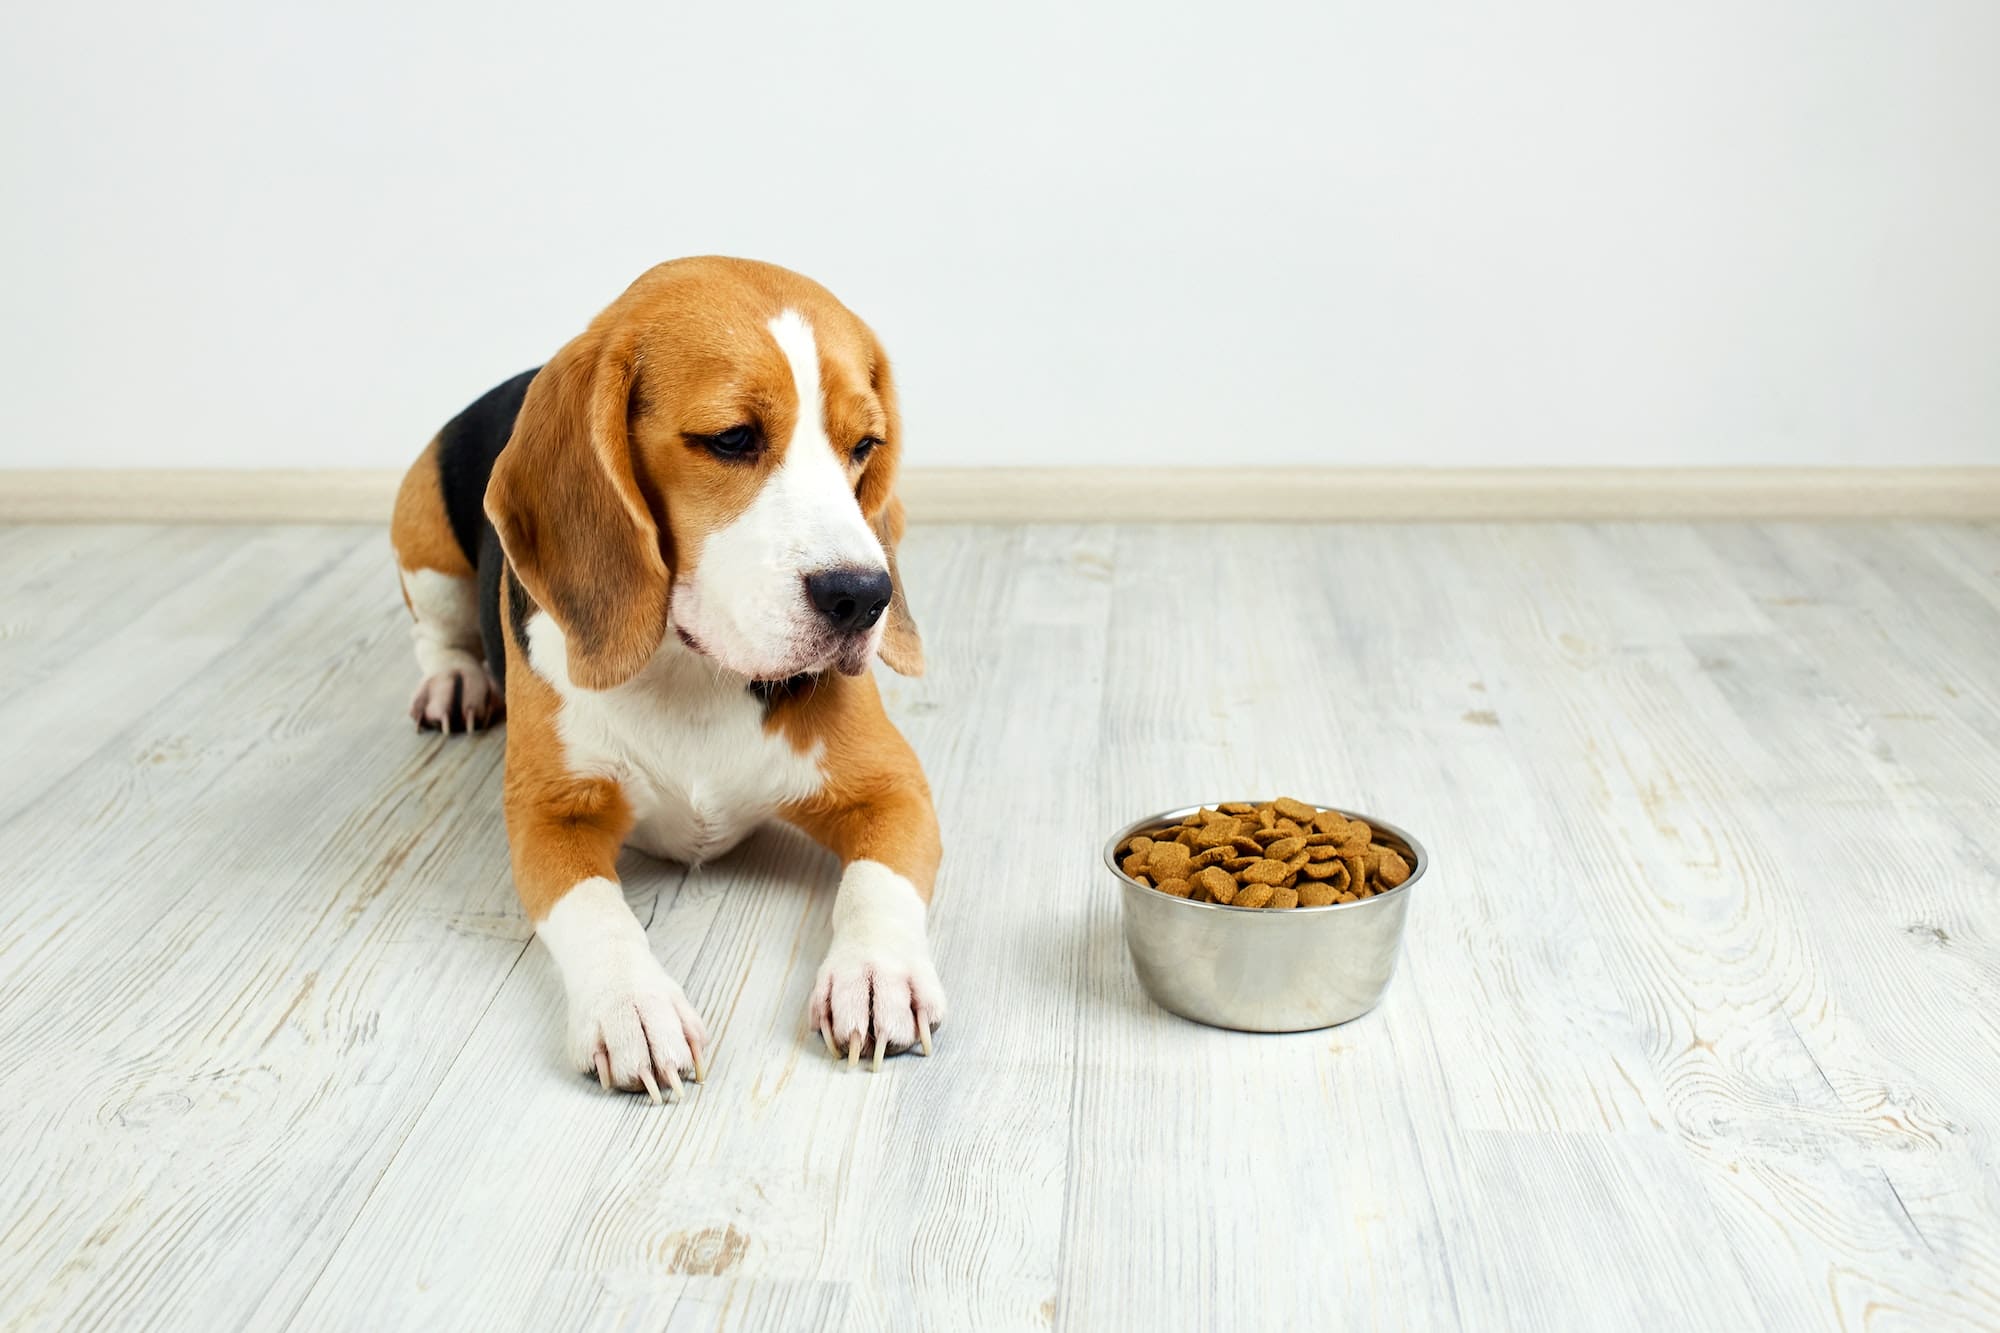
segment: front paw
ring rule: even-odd
[[[680,1071],[687,1071],[697,1083],[703,1079],[703,1057],[708,1041],[704,1026],[678,984],[649,956],[630,965],[609,969],[613,973],[586,994],[572,998],[569,1008],[568,1047],[571,1060],[584,1073],[594,1072],[605,1089],[643,1090],[657,1103],[661,1101],[660,1086],[663,1082],[679,1098],[683,1092]]]
[[[879,1068],[885,1051],[897,1052],[919,1045],[926,1056],[931,1053],[931,1034],[944,1024],[946,997],[923,939],[836,939],[819,972],[812,995],[809,1018],[836,1057],[844,1051],[852,1068],[864,1049],[872,1049],[874,1067]]]

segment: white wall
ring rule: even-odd
[[[1671,464],[2000,462],[2000,5],[1984,0],[1227,4],[1170,9],[1157,4],[727,3],[293,5],[87,1],[10,7],[0,29],[0,108],[4,108],[0,463],[16,466],[400,466],[470,396],[549,353],[651,261],[716,250],[769,258],[817,276],[875,324],[900,364],[915,461],[933,464],[1153,463]]]

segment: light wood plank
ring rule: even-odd
[[[497,739],[447,748],[411,730],[400,707],[410,668],[401,611],[378,550],[343,533],[311,596],[271,602],[300,575],[292,562],[273,562],[263,594],[245,586],[240,643],[0,828],[10,918],[0,938],[0,1087],[11,1141],[40,1146],[0,1158],[0,1308],[23,1326],[209,1327],[234,1325],[316,1274],[525,941],[512,911],[493,800]]]
[[[29,645],[0,655],[10,687],[0,698],[0,732],[36,763],[0,768],[0,818],[37,797],[134,722],[166,706],[198,673],[215,670],[219,657],[241,648],[246,627],[312,589],[334,562],[380,546],[352,528],[338,528],[252,530],[230,539],[188,528],[146,532],[141,543],[87,563],[92,571],[110,571],[100,587],[95,579],[66,577],[45,612],[26,622]],[[165,751],[147,761],[168,761]]]
[[[1990,932],[2000,863],[1992,844],[2000,745],[1996,743],[1983,664],[2000,659],[2000,606],[1958,583],[1954,570],[1932,559],[1932,546],[1886,529],[1845,529],[1833,534],[1784,527],[1757,534],[1712,535],[1734,555],[1759,548],[1769,554],[1744,576],[1760,580],[1785,637],[1757,652],[1734,640],[1707,646],[1718,683],[1770,750],[1770,835],[1808,880],[1839,888],[1819,897],[1809,922],[1826,958],[1826,985],[1848,1018],[1818,1057],[1829,1082],[1907,1141],[1907,1150],[1878,1156],[1873,1164],[1893,1196],[1900,1240],[1951,1273],[1980,1310],[1990,1311],[2000,1290],[2000,1225],[1991,1204],[2000,1194],[2000,1136],[1984,1053],[2000,1049],[2000,953]],[[1843,775],[1808,792],[1795,776],[1804,771]],[[1946,1304],[1932,1317],[1965,1316]]]
[[[378,536],[359,529],[0,528],[0,733],[10,737],[0,807],[0,1328],[482,1328],[1986,1327],[2000,1324],[2000,1097],[1985,1058],[1999,1046],[2000,528],[1972,523],[926,527],[913,531],[904,559],[934,668],[922,681],[881,678],[935,785],[949,849],[932,928],[954,1009],[935,1056],[848,1075],[803,1033],[804,997],[827,938],[832,863],[802,839],[777,832],[696,873],[627,856],[627,897],[721,1039],[710,1084],[662,1112],[559,1067],[560,987],[512,899],[497,805],[498,738],[444,740],[407,729],[407,626]],[[1098,842],[1135,815],[1196,799],[1283,791],[1349,803],[1409,825],[1434,853],[1398,975],[1377,1012],[1329,1033],[1254,1038],[1190,1025],[1151,1006],[1131,972]]]
[[[1675,1107],[1674,1126],[1703,1177],[1764,1321],[1775,1326],[1857,1323],[1874,1307],[1925,1311],[1931,1318],[1974,1319],[1992,1314],[1991,1297],[1937,1256],[1912,1247],[1903,1208],[1880,1165],[1921,1145],[1904,1124],[1827,1076],[1827,1053],[1852,1046],[1852,1019],[1830,994],[1836,969],[1816,926],[1827,910],[1816,891],[1848,894],[1866,861],[1835,868],[1799,864],[1762,798],[1764,718],[1730,713],[1702,659],[1675,639],[1676,620],[1638,596],[1619,562],[1584,530],[1522,529],[1508,536],[1515,559],[1461,563],[1493,654],[1523,662],[1540,687],[1523,696],[1538,716],[1533,735],[1544,807],[1563,810],[1578,846],[1596,846],[1590,878],[1611,893],[1588,902],[1586,919],[1601,940],[1614,944],[1627,1010],[1654,1027],[1655,1062]],[[1489,601],[1523,585],[1536,589],[1532,617],[1510,627]]]

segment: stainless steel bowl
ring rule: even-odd
[[[1104,847],[1104,861],[1122,887],[1124,934],[1138,976],[1150,996],[1168,1010],[1204,1024],[1238,1030],[1268,1032],[1304,1031],[1343,1023],[1370,1011],[1379,1001],[1394,970],[1412,890],[1424,876],[1430,860],[1422,845],[1397,826],[1368,815],[1339,808],[1408,850],[1412,873],[1400,887],[1354,902],[1274,911],[1198,902],[1161,893],[1123,874],[1115,851],[1127,838],[1148,828],[1176,821],[1203,806],[1188,806],[1146,817],[1117,832]]]

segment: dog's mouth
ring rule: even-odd
[[[867,671],[874,652],[876,636],[872,631],[843,636],[831,661],[833,667],[848,676],[860,676]]]
[[[856,634],[820,636],[805,645],[791,664],[752,671],[741,671],[713,653],[682,624],[672,621],[672,628],[682,644],[691,652],[729,670],[745,675],[753,686],[787,685],[834,669],[847,676],[859,676],[867,671],[874,652],[875,636],[872,630]]]

